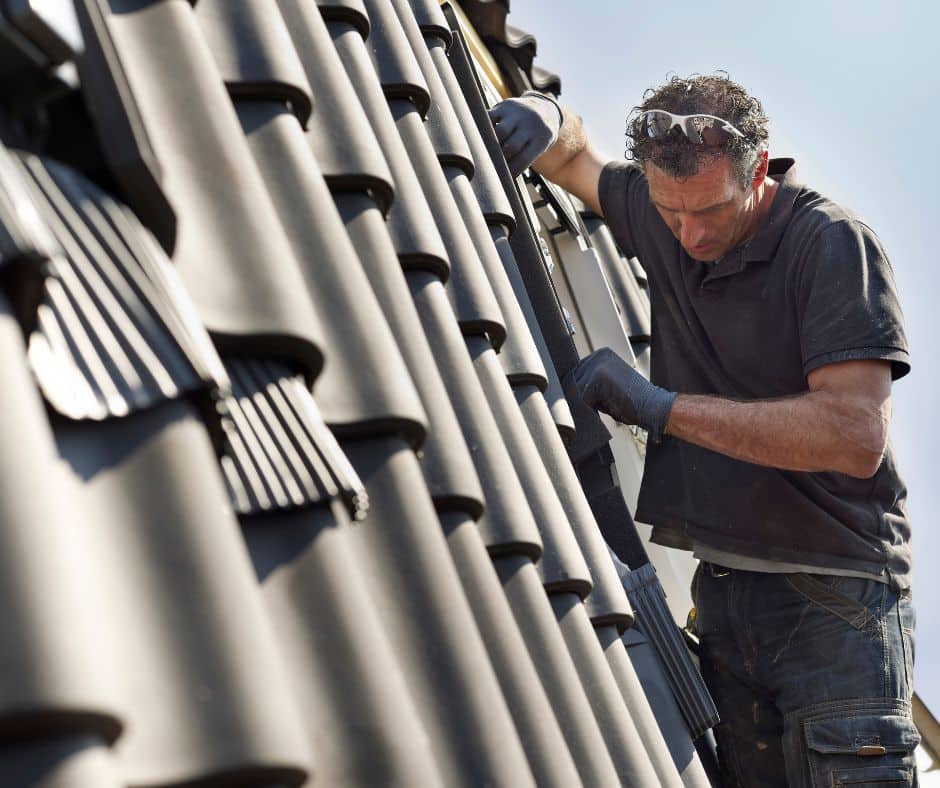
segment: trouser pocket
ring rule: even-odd
[[[890,786],[915,786],[917,782],[913,751],[921,740],[905,703],[873,698],[869,701],[838,702],[822,705],[790,718],[785,735],[802,753],[802,763],[788,762],[787,770],[791,785],[824,788]]]
[[[863,630],[871,623],[873,616],[868,607],[860,600],[854,599],[810,574],[802,573],[785,575],[786,582],[795,590],[807,599],[841,619],[857,630]],[[877,581],[866,581],[866,584],[873,584]],[[843,578],[832,578],[837,581]]]

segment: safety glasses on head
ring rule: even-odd
[[[746,136],[730,123],[716,116],[705,114],[678,115],[664,110],[655,109],[642,112],[638,117],[640,121],[640,132],[643,136],[653,139],[664,137],[673,129],[678,128],[692,143],[713,147],[721,146],[732,137],[742,137]]]

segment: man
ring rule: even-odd
[[[572,373],[584,401],[620,421],[645,427],[650,437],[636,517],[654,526],[654,540],[693,551],[701,561],[694,590],[702,669],[723,721],[715,729],[723,775],[727,786],[916,785],[913,750],[918,738],[911,720],[914,615],[910,603],[910,529],[904,507],[906,492],[887,441],[891,382],[909,372],[909,356],[891,268],[876,235],[864,222],[797,180],[793,160],[769,160],[767,121],[759,101],[723,75],[675,79],[648,94],[628,120],[629,162],[607,162],[588,144],[580,119],[549,98],[532,92],[496,105],[490,114],[511,168],[518,173],[529,164],[603,215],[624,252],[638,257],[649,277],[653,320],[651,383],[607,348],[587,356]]]

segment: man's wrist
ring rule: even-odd
[[[670,416],[678,395],[675,393],[651,384],[651,394],[648,400],[645,414],[646,428],[650,440],[655,443],[660,443],[662,436],[666,434]]]

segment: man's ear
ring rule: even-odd
[[[761,154],[755,169],[754,176],[752,183],[752,189],[755,190],[762,185],[767,176],[769,165],[769,152],[764,150]]]

